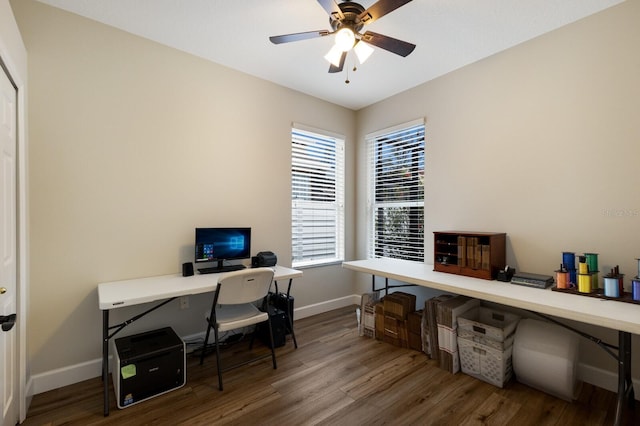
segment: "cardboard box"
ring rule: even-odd
[[[362,317],[359,329],[359,336],[374,337],[375,333],[375,304],[379,302],[378,292],[373,293],[364,293],[361,297],[361,304],[360,308]]]
[[[458,295],[441,302],[437,306],[436,312],[438,345],[439,353],[440,367],[454,374],[460,370],[459,356],[457,344],[457,320],[459,316],[473,308],[480,306],[480,300]]]
[[[418,311],[414,311],[408,314],[408,326],[409,332],[414,333],[421,334],[422,325],[423,309]]]
[[[414,350],[421,351],[423,350],[422,345],[422,338],[420,333],[416,333],[409,331],[408,335],[409,339],[409,348]]]
[[[384,334],[383,341],[400,347],[407,348],[409,347],[408,338],[407,321],[399,319],[389,316],[385,315],[384,320]]]
[[[364,305],[362,313],[363,317],[362,325],[361,329],[361,333],[360,335],[368,337],[374,337],[375,333],[375,309],[373,305]]]
[[[395,292],[384,296],[384,308],[385,316],[389,316],[397,319],[406,320],[410,312],[415,311],[416,305],[416,296],[408,293],[400,292]]]
[[[383,340],[384,334],[384,323],[385,325],[384,317],[385,319],[384,312],[384,306],[382,302],[375,304],[375,338],[378,340]]]

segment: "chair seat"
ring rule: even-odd
[[[254,304],[248,303],[247,304],[225,305],[219,306],[217,310],[217,323],[219,331],[226,331],[240,328],[263,322],[268,320],[268,313],[260,311]]]

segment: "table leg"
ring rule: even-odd
[[[625,379],[627,386],[626,392],[627,400],[629,407],[634,407],[635,403],[635,398],[632,378],[631,369],[632,362],[631,361],[631,353],[632,351],[631,334],[626,332],[624,333],[625,345],[625,366],[626,364],[625,373]]]
[[[618,366],[618,388],[616,409],[614,425],[618,426],[622,424],[622,418],[624,410],[624,405],[626,402],[629,407],[633,407],[635,400],[633,385],[631,374],[631,334],[627,332],[619,331],[619,343]]]
[[[298,348],[297,342],[293,326],[293,310],[291,306],[289,306],[289,299],[291,287],[293,279],[289,279],[288,287],[286,295],[287,295],[287,315],[289,324],[289,328],[291,333],[294,344],[294,348]]]
[[[109,338],[108,334],[109,330],[109,310],[105,309],[103,312],[103,333],[102,362],[102,373],[103,387],[104,409],[104,415],[105,417],[109,415],[109,399],[108,370],[109,372],[108,363],[108,342]]]
[[[376,275],[372,275],[372,292],[383,291],[384,289],[385,295],[389,294],[389,290],[390,286],[389,285],[389,281],[388,277],[385,277],[385,282],[384,287],[380,288],[376,288]],[[395,287],[400,287],[413,286],[413,284],[405,284],[407,285],[392,286]]]

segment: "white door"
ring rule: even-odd
[[[18,363],[17,332],[13,324],[15,320],[16,304],[17,261],[16,256],[16,214],[17,210],[16,199],[17,178],[16,169],[17,126],[16,111],[16,91],[4,70],[0,67],[0,320],[2,324],[0,330],[0,426],[14,425],[18,422],[17,399],[17,367]]]

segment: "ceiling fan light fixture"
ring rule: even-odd
[[[331,63],[328,72],[333,73],[342,72],[349,51],[353,49],[360,63],[364,63],[373,52],[372,47],[376,47],[406,58],[417,46],[410,43],[370,31],[361,32],[365,26],[375,21],[413,0],[370,0],[373,4],[367,9],[355,1],[337,0],[304,0],[307,1],[317,1],[328,14],[330,30],[316,30],[268,37],[272,44],[279,44],[323,37],[330,35],[334,36],[334,45],[324,58]]]
[[[362,65],[370,56],[373,53],[374,49],[366,43],[360,40],[354,45],[354,51],[359,61]]]
[[[330,49],[330,50],[324,57],[325,59],[333,65],[337,67],[339,67],[340,66],[341,58],[343,52],[339,46],[335,45]]]
[[[340,48],[343,53],[349,50],[353,47],[356,41],[354,31],[350,28],[343,28],[338,30],[335,36],[335,45]]]

